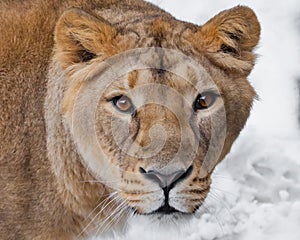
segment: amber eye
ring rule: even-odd
[[[214,93],[210,92],[205,92],[201,94],[199,94],[194,103],[194,109],[195,111],[200,110],[207,109],[212,106],[215,102],[218,95]]]
[[[114,105],[119,111],[126,113],[132,113],[134,110],[134,106],[129,98],[125,96],[119,96],[112,99],[113,106]]]

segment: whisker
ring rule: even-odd
[[[96,234],[97,236],[99,231],[102,227],[102,233],[106,231],[110,226],[110,222],[114,223],[113,222],[113,221],[115,218],[116,212],[118,212],[120,208],[122,208],[124,204],[126,204],[118,195],[114,202],[116,203],[114,204],[119,204],[120,201],[122,203],[116,208],[107,216],[106,215],[105,219],[101,221],[101,223],[97,228]]]
[[[108,202],[109,198],[110,197],[108,197],[104,199],[100,199],[98,204],[97,205],[89,214],[85,219],[86,221],[94,212],[101,204],[105,204],[107,200]],[[102,195],[101,198],[108,196],[110,196],[111,198],[112,194],[113,193],[107,193],[109,194]]]
[[[96,183],[103,184],[105,185],[106,183],[102,181],[94,180],[87,180],[85,181],[79,181],[82,183]],[[106,186],[115,191],[122,191],[122,189],[117,187],[117,185],[120,183],[114,182],[114,183],[116,186],[107,185],[109,186]],[[111,181],[110,183],[112,183]]]
[[[129,226],[129,221],[133,218],[134,214],[134,213],[131,209],[127,207],[125,210],[125,214],[127,214],[127,220],[122,228],[122,232],[126,231],[124,230],[127,229]]]
[[[126,203],[123,202],[118,208],[119,209],[115,211],[112,218],[107,222],[103,229],[103,232],[107,231],[107,229],[108,229],[114,224],[116,224],[120,222],[121,221],[121,217],[124,213],[124,208],[125,210]],[[116,213],[117,211],[117,215]]]
[[[213,179],[218,178],[224,179],[230,181],[234,182],[234,181],[230,175],[228,176],[215,173],[213,173],[212,177]]]
[[[208,189],[208,186],[203,186],[205,187],[201,186],[197,187],[193,186],[189,186],[189,185],[185,183],[181,183],[184,187],[185,185],[185,190],[203,190],[203,191]],[[210,186],[209,186],[210,188],[212,187]]]
[[[83,234],[89,227],[93,222],[106,208],[108,206],[113,202],[114,198],[112,199],[109,201],[109,199],[110,198],[116,195],[118,193],[116,192],[115,192],[111,194],[108,198],[104,200],[104,204],[105,202],[106,204],[90,221],[77,236],[77,238]],[[100,204],[102,204],[103,200],[95,209],[94,207],[93,213],[97,207],[99,207]],[[90,217],[92,213],[90,213],[89,215]],[[108,201],[110,202],[106,203],[106,201]]]
[[[86,183],[95,183],[108,184],[112,183],[117,184],[117,181],[111,181],[97,180],[83,180],[79,182]]]
[[[219,205],[221,202],[222,206],[226,209],[226,211],[234,221],[235,219],[236,221],[236,217],[232,214],[228,205],[227,205],[225,201],[222,201],[221,197],[220,199],[219,197],[216,193],[212,192],[211,193],[210,197],[214,199]]]
[[[239,197],[237,194],[230,192],[226,190],[221,189],[214,186],[211,186],[212,189],[223,193],[228,194],[234,197]]]
[[[215,214],[210,211],[209,206],[205,201],[202,203],[202,206],[215,218],[224,236],[224,230],[221,223]]]

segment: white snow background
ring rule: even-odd
[[[213,176],[213,186],[200,215],[185,226],[165,229],[163,226],[159,228],[149,226],[140,219],[133,220],[127,236],[114,236],[119,240],[160,240],[164,239],[187,240],[300,240],[300,129],[297,121],[299,100],[296,78],[300,78],[300,0],[294,0],[251,0],[245,1],[223,0],[219,1],[213,0],[152,0],[152,2],[171,13],[179,19],[192,22],[201,25],[222,10],[241,4],[251,7],[256,13],[261,23],[262,30],[261,41],[256,51],[260,56],[254,70],[248,78],[260,96],[260,101],[256,101],[249,121],[234,145],[231,152],[216,170]]]

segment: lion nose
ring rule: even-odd
[[[189,168],[185,170],[183,169],[172,172],[174,173],[167,174],[163,174],[158,171],[154,170],[152,170],[146,171],[145,169],[141,168],[140,167],[140,172],[147,178],[153,181],[154,182],[158,183],[161,188],[165,188],[167,187],[171,189],[172,188],[179,182],[185,179],[191,174],[193,167],[194,166],[190,166]]]

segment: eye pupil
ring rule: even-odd
[[[207,107],[208,105],[206,101],[205,97],[204,97],[199,100],[199,104],[203,107]]]
[[[125,106],[129,103],[128,102],[126,99],[120,99],[118,102],[119,105],[121,106]]]
[[[114,98],[112,102],[113,102],[114,105],[119,111],[124,112],[131,112],[133,109],[133,105],[131,101],[128,97],[124,96],[120,96],[115,98]]]
[[[216,99],[216,94],[212,93],[201,93],[203,94],[199,94],[194,104],[194,109],[195,111],[200,110],[206,109],[212,106],[214,103]]]

